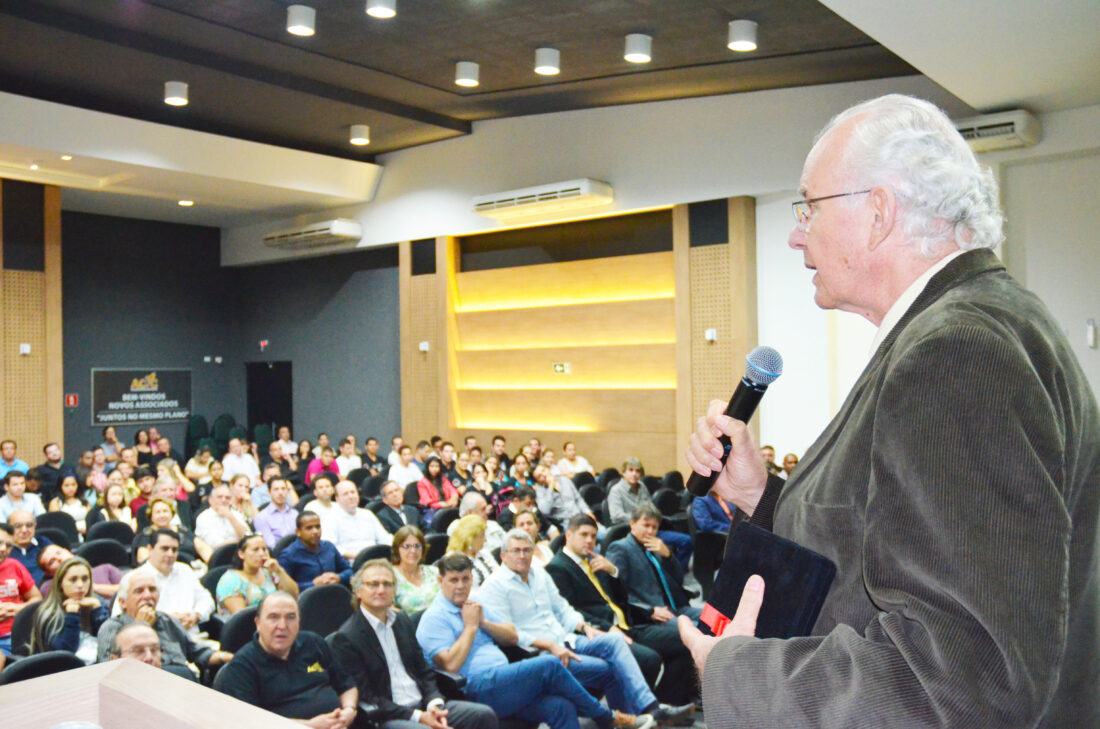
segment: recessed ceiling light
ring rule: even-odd
[[[164,102],[169,105],[176,106],[184,106],[188,104],[188,84],[180,81],[169,81],[165,83]]]
[[[358,146],[363,146],[369,144],[370,140],[369,135],[369,126],[364,124],[356,124],[350,126],[350,135],[349,140],[351,144]]]
[[[178,201],[178,205],[182,207],[190,207],[194,205],[194,202],[191,200],[186,200],[182,199]]]
[[[560,53],[557,49],[546,47],[536,49],[535,66],[535,73],[542,75],[556,75],[560,73]]]
[[[59,158],[64,161],[70,161],[74,158],[73,157],[72,155],[63,155]]]
[[[463,61],[458,61],[456,65],[455,84],[464,87],[476,87],[479,83],[479,64],[475,62]]]
[[[396,0],[367,0],[366,7],[366,13],[376,18],[384,19],[393,18],[396,14]]]
[[[32,163],[29,167],[30,170],[38,170],[40,166],[36,163]]]
[[[651,48],[652,40],[651,36],[644,34],[630,34],[626,36],[624,56],[625,60],[632,63],[647,63],[651,61]]]
[[[742,52],[747,52],[757,50],[757,23],[753,21],[741,19],[729,22],[728,39],[728,48],[735,51]]]
[[[315,32],[315,8],[304,5],[290,5],[287,9],[287,24],[286,28],[289,33],[300,36],[312,36]]]

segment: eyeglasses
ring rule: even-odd
[[[805,199],[792,203],[792,210],[798,230],[805,233],[809,231],[810,224],[813,213],[812,205],[821,201],[838,198],[869,193],[872,189],[867,189],[860,191],[850,192],[818,197],[809,199]]]
[[[423,546],[418,543],[414,544],[404,544],[400,545],[400,549],[411,551],[423,551]]]
[[[527,556],[532,555],[534,550],[531,548],[513,548],[506,550],[518,556]]]
[[[14,530],[25,529],[30,529],[35,527],[37,525],[33,522],[25,523],[15,523],[13,522],[9,524]]]
[[[395,583],[392,581],[369,581],[362,583],[365,587],[371,590],[375,590],[380,588],[393,589]]]
[[[161,648],[158,644],[153,646],[135,646],[121,652],[123,656],[142,656],[148,654],[155,656],[161,655]]]

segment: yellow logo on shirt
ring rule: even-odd
[[[318,662],[313,663],[315,664],[310,665],[307,669],[307,673],[325,672],[323,668]]]

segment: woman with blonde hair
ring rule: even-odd
[[[447,553],[458,552],[470,557],[473,562],[473,575],[475,587],[482,584],[500,564],[485,548],[486,521],[478,514],[467,514],[456,521],[447,546]]]
[[[439,574],[434,566],[424,564],[427,546],[423,533],[415,526],[408,525],[396,530],[391,551],[391,561],[395,566],[396,584],[395,605],[404,612],[409,613],[419,612],[427,608],[439,592]]]
[[[231,497],[230,508],[238,514],[247,525],[251,525],[258,511],[251,499],[251,487],[252,481],[250,476],[242,473],[233,477],[230,482],[230,491]]]

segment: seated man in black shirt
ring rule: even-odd
[[[311,632],[299,632],[299,616],[297,603],[291,595],[278,591],[267,595],[258,607],[256,622],[257,634],[250,643],[236,653],[233,660],[220,670],[215,680],[215,689],[240,700],[290,719],[299,720],[316,729],[348,729],[357,714],[358,692],[354,680],[338,665],[324,639]]]

